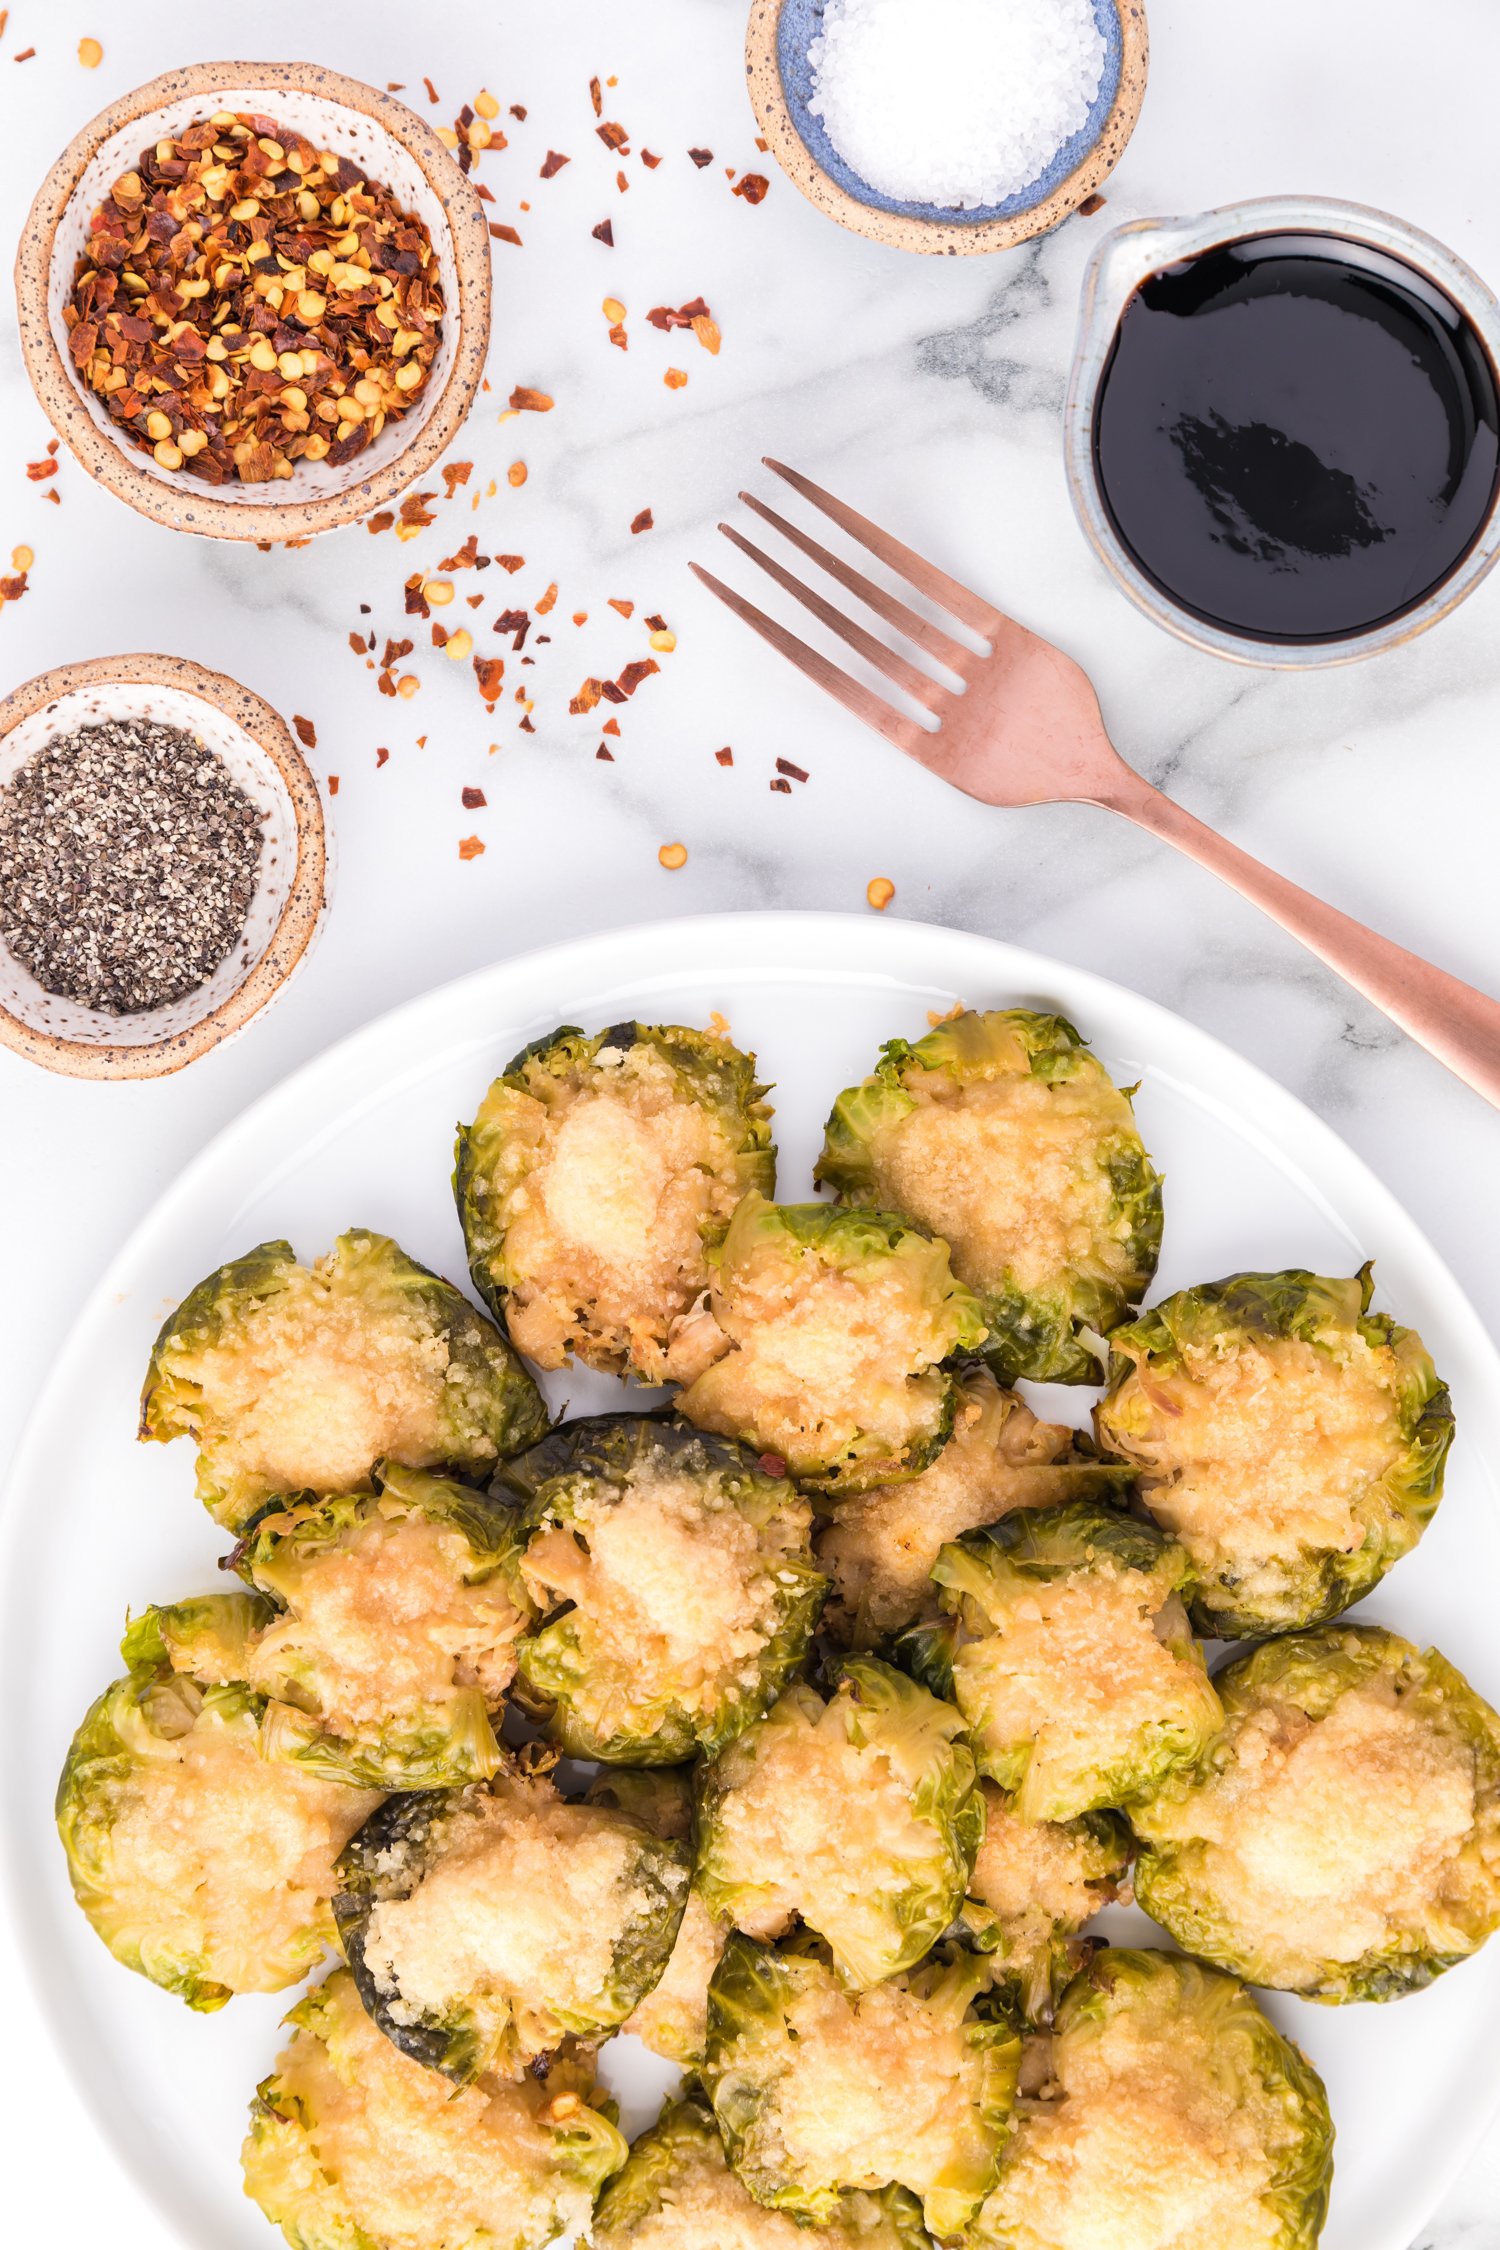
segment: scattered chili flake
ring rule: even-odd
[[[601,742],[596,750],[596,760],[602,760],[614,763],[613,753],[605,743]]]
[[[732,766],[734,762],[733,749],[727,746],[715,752],[716,762],[725,767]]]
[[[670,871],[678,870],[686,864],[688,857],[687,847],[678,841],[661,846],[658,852],[658,860],[662,867]]]
[[[36,50],[33,45],[19,52],[12,59],[18,63],[23,63],[35,56]]]
[[[734,185],[732,193],[753,205],[759,204],[768,192],[769,182],[766,176],[748,171]]]
[[[694,335],[700,346],[716,357],[721,347],[721,331],[710,315],[705,312],[695,316],[691,324]]]
[[[607,247],[614,247],[614,239],[611,220],[607,218],[591,230],[592,237]]]
[[[447,636],[445,647],[445,654],[454,661],[463,661],[471,655],[473,648],[473,636],[467,628],[461,627]]]
[[[612,323],[621,323],[625,318],[627,309],[623,302],[613,297],[606,297],[602,300],[601,309],[606,320]]]
[[[525,557],[520,555],[498,554],[493,559],[496,565],[502,568],[509,574],[514,574],[524,567]]]
[[[388,747],[376,747],[376,760],[377,770],[388,761],[390,753]]]
[[[388,510],[381,510],[367,520],[366,529],[372,534],[378,534],[390,529],[395,520],[394,512]]]
[[[328,793],[331,797],[339,795],[340,777],[336,774],[330,774],[327,778]]]
[[[459,487],[468,483],[473,467],[472,461],[460,461],[441,465],[440,472],[445,488],[445,497],[450,501]]]
[[[602,697],[604,683],[592,675],[583,682],[580,689],[569,702],[569,715],[584,715],[596,708]]]
[[[524,461],[518,460],[512,463],[507,473],[508,481],[512,487],[520,487],[527,481],[528,471]]]
[[[791,784],[789,780],[778,777],[771,780],[769,784],[770,791],[791,795]]]
[[[628,349],[628,339],[626,331],[622,323],[611,324],[608,334],[610,343],[623,350]]]
[[[1095,192],[1086,197],[1078,206],[1078,215],[1086,217],[1095,215],[1106,206],[1107,198],[1102,194]]]
[[[555,605],[558,594],[557,582],[551,582],[534,606],[536,615],[543,616],[549,614]]]
[[[96,68],[102,60],[104,51],[100,41],[93,37],[84,37],[79,42],[77,52],[78,62],[86,69]]]
[[[588,611],[577,611],[572,614],[572,621],[576,627],[580,627],[588,621]]]
[[[776,759],[776,769],[778,773],[798,782],[806,783],[809,778],[807,771],[782,757]]]
[[[0,577],[0,606],[9,601],[19,600],[28,590],[28,575],[26,570],[22,569],[12,576]]]
[[[522,651],[531,622],[528,612],[523,609],[512,609],[501,612],[494,621],[492,628],[496,633],[513,635],[513,654]]]
[[[293,715],[293,725],[299,740],[305,748],[314,749],[317,741],[315,725],[310,719],[300,715]]]
[[[602,732],[617,738],[621,735],[618,719],[611,717],[603,723]]]
[[[510,392],[509,407],[515,411],[549,412],[553,409],[554,401],[550,395],[528,386],[517,386]]]
[[[56,486],[49,486],[42,496],[43,499],[59,506],[61,505],[61,495]]]
[[[477,534],[471,533],[460,548],[439,563],[439,569],[444,572],[486,567],[488,559],[478,555]]]
[[[519,730],[532,734],[536,732],[535,726],[528,716],[523,716],[518,723]]]
[[[396,684],[398,694],[402,699],[411,700],[420,689],[420,680],[416,675],[408,674],[399,679]]]
[[[540,178],[549,179],[553,177],[571,161],[567,155],[549,149],[540,171]]]
[[[658,167],[662,160],[660,156],[653,153],[649,149],[641,148],[640,155],[642,163],[649,169],[654,169]]]
[[[27,463],[26,474],[29,480],[39,482],[57,473],[59,464],[55,458],[46,457]]]
[[[664,332],[691,326],[695,318],[708,312],[706,301],[701,295],[675,309],[663,305],[652,308],[646,315],[648,322]]]
[[[689,148],[688,153],[690,159],[696,167],[702,169],[713,162],[713,152],[706,148]]]
[[[617,171],[616,178],[616,184],[619,192],[628,192],[631,183],[623,171]]]
[[[458,847],[458,855],[462,861],[468,861],[482,855],[486,848],[482,839],[476,834],[472,834],[460,840]]]
[[[487,807],[487,799],[485,793],[480,787],[464,786],[461,791],[461,801],[465,809],[480,809]]]
[[[491,237],[516,246],[523,246],[519,232],[512,226],[503,223],[491,222],[488,230]]]
[[[775,1478],[784,1478],[787,1473],[787,1464],[784,1456],[767,1451],[759,1456],[759,1465],[764,1473]]]
[[[758,151],[762,153],[769,153],[769,142],[763,137],[757,135],[755,138],[755,145]]]
[[[527,108],[523,105],[517,104],[511,104],[508,112],[519,121],[525,121],[528,114]]]
[[[485,702],[492,706],[500,695],[504,672],[503,658],[474,656],[473,663],[480,692]]]
[[[624,127],[615,121],[606,121],[595,127],[597,135],[606,146],[615,152],[628,151],[628,133]]]
[[[628,620],[633,614],[635,605],[632,600],[610,597],[607,604],[624,618]]]
[[[434,496],[430,491],[418,491],[407,495],[400,501],[399,514],[402,524],[413,529],[426,527],[435,521],[434,513],[428,504]]]
[[[639,512],[632,521],[630,527],[632,534],[638,534],[654,529],[654,518],[652,509],[648,507]]]
[[[430,614],[425,581],[421,572],[415,572],[404,583],[404,609],[406,614],[420,617],[425,620]]]
[[[877,877],[871,879],[867,885],[866,892],[867,903],[877,911],[884,911],[895,897],[895,885],[886,877]]]
[[[440,97],[430,77],[424,77],[422,81],[430,103],[436,105],[439,101]]]
[[[602,116],[602,92],[600,80],[596,75],[589,80],[589,91],[593,111],[596,117]]]
[[[411,638],[387,638],[382,658],[382,669],[390,670],[405,656],[411,652],[415,645]]]
[[[659,653],[670,653],[675,650],[677,643],[675,633],[663,625],[650,633],[649,642],[650,647]]]
[[[688,379],[686,371],[676,368],[668,368],[665,372],[663,379],[665,386],[675,390],[679,390],[687,385]]]
[[[348,643],[353,653],[362,656],[366,654],[367,644],[365,636],[357,632],[351,630],[348,635]]]

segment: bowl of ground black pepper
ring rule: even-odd
[[[0,1042],[47,1068],[83,1078],[142,1078],[171,1074],[243,1028],[283,990],[317,934],[327,895],[328,851],[317,785],[285,723],[263,700],[234,681],[182,658],[138,654],[73,664],[39,676],[0,700]]]
[[[42,182],[24,228],[15,266],[18,315],[25,364],[48,418],[90,474],[153,520],[208,536],[269,541],[308,537],[382,508],[429,470],[457,435],[481,380],[488,342],[491,280],[487,223],[477,190],[431,128],[394,97],[315,64],[232,62],[186,66],[122,96],[77,135]]]

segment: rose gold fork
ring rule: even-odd
[[[711,592],[825,691],[907,754],[973,797],[1002,808],[1073,801],[1105,807],[1168,842],[1219,876],[1289,931],[1483,1097],[1500,1108],[1500,1002],[1435,967],[1268,869],[1187,812],[1126,765],[1107,736],[1095,691],[1080,665],[801,474],[770,458],[763,463],[901,579],[989,644],[979,653],[927,619],[748,492],[739,499],[877,616],[963,683],[959,694],[872,634],[734,528],[721,522],[718,529],[789,594],[938,722],[931,730],[855,680],[701,566],[690,567]]]

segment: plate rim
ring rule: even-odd
[[[1220,1074],[1253,1090],[1258,1110],[1282,1111],[1303,1136],[1295,1165],[1325,1197],[1324,1169],[1332,1163],[1371,1213],[1423,1260],[1485,1381],[1490,1416],[1500,1430],[1500,1352],[1463,1287],[1425,1230],[1373,1168],[1322,1116],[1260,1065],[1180,1012],[1102,973],[988,934],[908,917],[876,922],[854,912],[769,908],[631,922],[495,959],[419,992],[336,1037],[261,1092],[217,1129],[140,1216],[80,1301],[21,1428],[0,1492],[0,1682],[14,1663],[3,1624],[23,1579],[9,1564],[17,1546],[21,1488],[39,1472],[37,1455],[74,1361],[113,1309],[127,1276],[156,1233],[201,1192],[210,1174],[254,1151],[260,1122],[327,1074],[352,1077],[362,1048],[381,1048],[407,1023],[500,979],[578,989],[590,980],[612,986],[636,980],[631,960],[675,951],[678,977],[705,973],[779,975],[790,981],[890,975],[893,983],[916,981],[901,952],[908,944],[938,943],[971,954],[974,972],[1022,1000],[1043,997],[1054,978],[1071,989],[1080,1016],[1097,1000],[1103,1023],[1121,1006],[1153,1033],[1188,1038]],[[198,2248],[175,2199],[134,2144],[57,2020],[39,1944],[42,1905],[29,1883],[23,1821],[0,1822],[0,1886],[21,1967],[62,2074],[104,2144],[154,2218],[191,2250]],[[1449,2111],[1462,2114],[1437,2164],[1420,2170],[1420,2185],[1392,2210],[1391,2250],[1411,2242],[1466,2165],[1500,2106],[1500,2056],[1488,2083]],[[776,932],[800,940],[784,960],[757,959],[755,949]],[[1222,1107],[1225,1091],[1218,1075],[1196,1097]],[[641,966],[639,983],[669,982],[672,970]],[[0,1790],[12,1756],[0,1738]],[[1263,1119],[1236,1114],[1238,1128],[1260,1130]],[[1482,1394],[1465,1409],[1476,1420],[1486,1401]]]

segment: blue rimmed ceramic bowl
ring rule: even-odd
[[[813,78],[808,54],[822,27],[825,0],[753,0],[747,36],[747,73],[751,98],[764,140],[793,184],[825,214],[870,239],[926,254],[965,255],[1005,249],[1050,230],[1098,190],[1122,155],[1139,115],[1147,77],[1149,43],[1144,0],[1094,0],[1095,15],[1107,50],[1101,85],[1084,126],[1062,146],[1036,181],[999,204],[967,210],[899,201],[864,183],[835,149],[821,120],[812,114]]]

